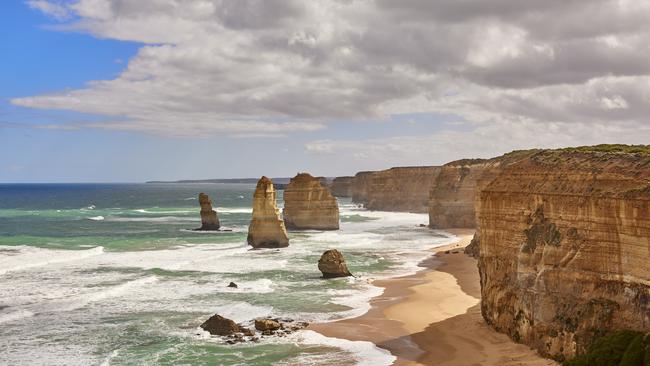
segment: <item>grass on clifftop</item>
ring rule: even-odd
[[[564,362],[562,366],[650,366],[650,333],[645,333],[634,331],[624,330],[612,333],[597,340],[590,346],[588,352],[584,355]]]
[[[577,152],[582,152],[587,153],[592,152],[615,153],[642,154],[650,155],[650,145],[636,145],[614,144],[601,144],[599,145],[589,146],[571,147],[559,149],[557,151]]]

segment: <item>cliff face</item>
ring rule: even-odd
[[[339,227],[339,212],[337,200],[319,180],[306,173],[301,173],[292,178],[284,193],[284,204],[283,216],[285,225],[287,229],[337,230]]]
[[[285,247],[289,245],[289,241],[283,220],[281,219],[279,210],[276,204],[276,193],[272,181],[266,177],[262,177],[257,184],[253,199],[253,208],[252,219],[249,228],[247,240],[248,244],[256,248],[270,248]]]
[[[365,207],[371,210],[414,212],[427,212],[428,208],[429,194],[429,190],[441,167],[426,166],[422,167],[398,167],[372,173],[369,187],[367,190],[367,198]]]
[[[595,338],[611,330],[624,329],[650,331],[650,154],[609,153],[602,150],[566,149],[555,151],[542,151],[507,167],[481,191],[478,217],[480,230],[479,263],[482,291],[482,313],[487,322],[516,341],[530,345],[543,354],[561,360],[582,353]]]
[[[352,202],[366,205],[368,198],[368,194],[372,180],[372,176],[374,172],[368,171],[358,172],[354,177],[352,184],[351,190]]]
[[[339,197],[350,197],[352,194],[352,185],[355,177],[345,177],[338,177],[334,178],[331,184],[331,192],[334,196]]]
[[[217,214],[212,208],[212,202],[209,197],[209,196],[203,193],[200,193],[198,198],[201,209],[200,214],[202,225],[198,230],[206,231],[210,231],[219,230],[220,224]]]

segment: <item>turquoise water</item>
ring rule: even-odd
[[[447,236],[416,226],[427,221],[427,215],[365,211],[345,200],[341,200],[341,230],[328,232],[290,232],[290,246],[284,249],[250,250],[246,244],[247,226],[250,219],[253,184],[146,184],[98,185],[0,185],[0,343],[3,347],[0,364],[61,365],[254,365],[287,364],[341,365],[358,364],[378,365],[391,363],[391,355],[367,342],[352,342],[328,338],[311,331],[302,331],[285,338],[268,337],[257,343],[229,345],[203,331],[197,326],[215,312],[248,325],[259,316],[281,316],[309,322],[327,321],[360,315],[367,310],[369,299],[382,291],[370,284],[372,279],[390,277],[413,272],[428,249],[449,241]],[[342,249],[355,278],[322,280],[316,264],[321,253],[330,248]],[[200,191],[211,195],[222,225],[231,232],[208,233],[191,231],[200,225],[197,196]],[[225,287],[231,280],[240,286],[236,289]]]

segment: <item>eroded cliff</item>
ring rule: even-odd
[[[644,331],[650,330],[650,148],[637,150],[595,147],[542,151],[502,168],[501,172],[484,187],[479,197],[479,266],[482,290],[482,313],[487,322],[516,341],[530,345],[542,354],[560,360],[582,353],[593,340],[611,330],[626,329]]]
[[[352,194],[352,185],[354,181],[354,177],[346,176],[342,177],[338,177],[334,178],[331,184],[331,192],[334,196],[339,197],[350,197]]]
[[[367,190],[365,207],[371,210],[413,212],[420,212],[424,213],[428,211],[429,191],[434,181],[440,170],[440,167],[428,166],[420,167],[396,167],[389,169],[375,172],[371,175],[370,184]]]
[[[285,225],[287,229],[294,229],[337,230],[339,227],[339,210],[337,200],[326,187],[322,185],[321,181],[307,173],[301,173],[292,178],[284,192],[284,205],[283,216]]]
[[[358,172],[354,177],[351,188],[351,192],[352,202],[365,205],[368,199],[368,194],[372,180],[372,176],[374,172],[370,171],[364,171],[362,172]]]

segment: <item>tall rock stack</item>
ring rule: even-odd
[[[290,244],[283,220],[280,217],[280,212],[276,204],[276,193],[272,181],[268,178],[264,176],[258,182],[254,194],[252,219],[249,227],[247,243],[255,248],[273,248],[286,247]]]
[[[337,201],[327,188],[323,186],[319,180],[307,173],[301,173],[292,178],[284,193],[284,203],[283,218],[287,229],[303,230],[307,229],[322,230],[335,230],[339,229],[339,210]]]
[[[424,213],[428,212],[429,190],[434,180],[440,171],[440,167],[428,166],[420,167],[395,167],[390,169],[374,172],[371,177],[370,186],[367,193],[367,200],[365,207],[370,210],[391,211]]]
[[[542,151],[506,167],[481,192],[478,216],[480,233],[479,264],[482,292],[482,313],[487,322],[516,341],[529,345],[544,355],[561,360],[583,353],[594,339],[610,331],[626,329],[649,332],[650,325],[650,147],[595,146],[579,148]]]
[[[200,213],[202,225],[198,230],[205,231],[217,231],[220,227],[220,223],[216,213],[212,207],[212,203],[208,195],[200,193],[198,198],[199,202],[201,208]]]

